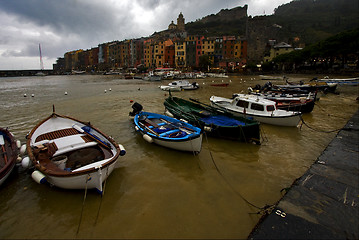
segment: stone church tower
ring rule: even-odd
[[[177,30],[181,31],[185,31],[185,18],[184,20],[183,15],[181,11],[177,19]]]

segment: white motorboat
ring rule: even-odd
[[[83,122],[70,117],[59,115],[55,112],[35,126],[28,135],[26,145],[28,155],[36,170],[31,174],[35,181],[41,184],[45,180],[51,184],[64,189],[87,189],[96,188],[102,195],[103,189],[103,183],[108,177],[114,169],[118,157],[124,155],[125,151],[122,145],[118,145],[115,141],[88,123]]]
[[[179,91],[182,90],[195,90],[199,88],[199,84],[195,82],[191,83],[187,80],[177,80],[172,82],[167,85],[163,85],[159,87],[163,90]]]
[[[225,98],[221,97],[213,96],[210,99],[212,106],[216,107],[220,109],[228,111],[233,114],[239,116],[243,116],[247,117],[252,118],[260,122],[274,125],[285,126],[297,126],[301,119],[301,112],[294,112],[277,109],[276,102],[253,95],[241,94],[236,94],[234,99]]]

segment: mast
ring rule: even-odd
[[[39,43],[39,47],[40,61],[40,66],[41,70],[45,70],[44,69],[43,63],[41,50],[41,46]]]

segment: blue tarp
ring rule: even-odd
[[[210,117],[202,118],[200,119],[207,124],[212,124],[222,126],[236,126],[240,125],[243,126],[246,124],[243,122],[239,121],[235,119],[224,116],[208,116]]]

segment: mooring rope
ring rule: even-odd
[[[91,179],[90,175],[88,175],[86,181],[85,187],[85,191],[83,200],[82,205],[80,216],[80,218],[78,226],[76,233],[76,238],[78,235],[79,231],[82,220],[83,213],[85,202],[87,195],[87,184],[90,179]]]
[[[310,129],[314,131],[320,132],[327,133],[337,132],[343,129],[343,127],[337,129],[331,130],[323,130],[317,129],[313,127],[312,127],[305,122],[301,115],[300,114],[300,118],[302,123],[300,127],[300,131],[301,130],[303,125],[307,126]]]
[[[218,167],[217,165],[210,149],[208,149],[212,162],[216,170],[219,174],[221,177],[231,189],[237,195],[245,202],[249,205],[256,208],[260,210],[256,213],[259,214],[263,212],[263,211],[267,211],[269,208],[275,206],[273,205],[266,205],[263,207],[261,207],[257,206],[249,201],[239,192],[235,189],[222,173]],[[207,135],[204,131],[205,138],[208,146],[209,146],[208,137],[207,139]],[[196,117],[191,113],[188,114],[193,115],[193,118],[199,123]],[[175,104],[179,107],[181,107],[181,106],[172,99]]]

